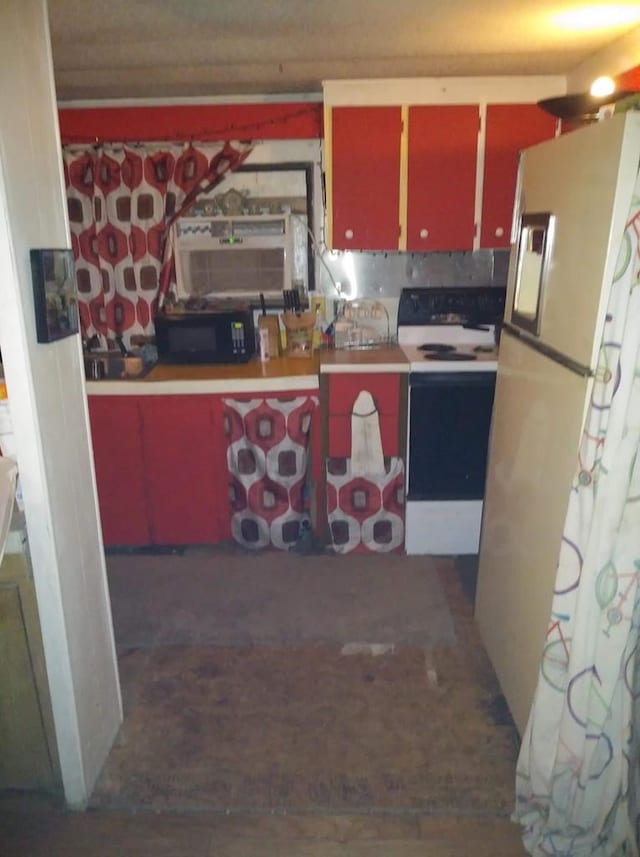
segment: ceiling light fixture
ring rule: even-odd
[[[591,85],[590,92],[591,95],[597,97],[602,97],[610,95],[615,92],[616,87],[615,82],[611,77],[605,76],[601,76],[594,80]]]

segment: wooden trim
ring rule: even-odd
[[[398,426],[398,441],[399,455],[405,463],[405,469],[407,464],[407,447],[408,425],[408,373],[401,373],[399,377],[399,403]]]
[[[319,378],[320,438],[320,455],[319,478],[316,492],[317,506],[316,535],[323,544],[330,545],[331,543],[327,514],[326,462],[329,454],[329,375],[321,374]]]
[[[408,163],[409,141],[409,109],[407,105],[401,106],[401,128],[400,155],[400,172],[399,179],[400,183],[399,200],[399,226],[398,249],[404,252],[407,248],[408,201]]]
[[[364,79],[333,81],[323,81],[323,91],[325,106],[365,106],[439,104],[516,103],[534,103],[544,98],[565,94],[567,90],[567,79],[560,75],[542,76],[441,77],[372,79]]]
[[[479,129],[476,156],[476,178],[474,212],[474,230],[473,250],[479,250],[481,246],[482,210],[484,183],[484,169],[486,145],[486,122],[487,105],[483,103],[479,105]]]
[[[332,113],[331,108],[325,105],[324,110],[324,164],[323,173],[324,185],[326,230],[325,241],[326,245],[330,250],[333,246],[333,218],[332,181]]]

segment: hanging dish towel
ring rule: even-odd
[[[352,409],[351,425],[352,431],[351,460],[351,472],[353,476],[373,477],[383,475],[385,471],[384,460],[380,432],[378,412],[372,396],[369,391],[363,390],[357,396]]]

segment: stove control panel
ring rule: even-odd
[[[402,290],[398,310],[398,326],[419,325],[479,325],[494,324],[502,320],[505,307],[506,287],[439,287],[407,288]]]

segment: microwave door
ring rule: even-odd
[[[216,327],[211,324],[193,323],[188,322],[184,324],[174,325],[169,328],[169,347],[170,353],[203,360],[211,361],[215,355],[219,353],[219,343],[217,342]]]
[[[251,310],[244,311],[177,315],[156,318],[156,340],[159,358],[162,362],[188,364],[229,363],[244,362],[250,359],[255,352],[255,335]]]

